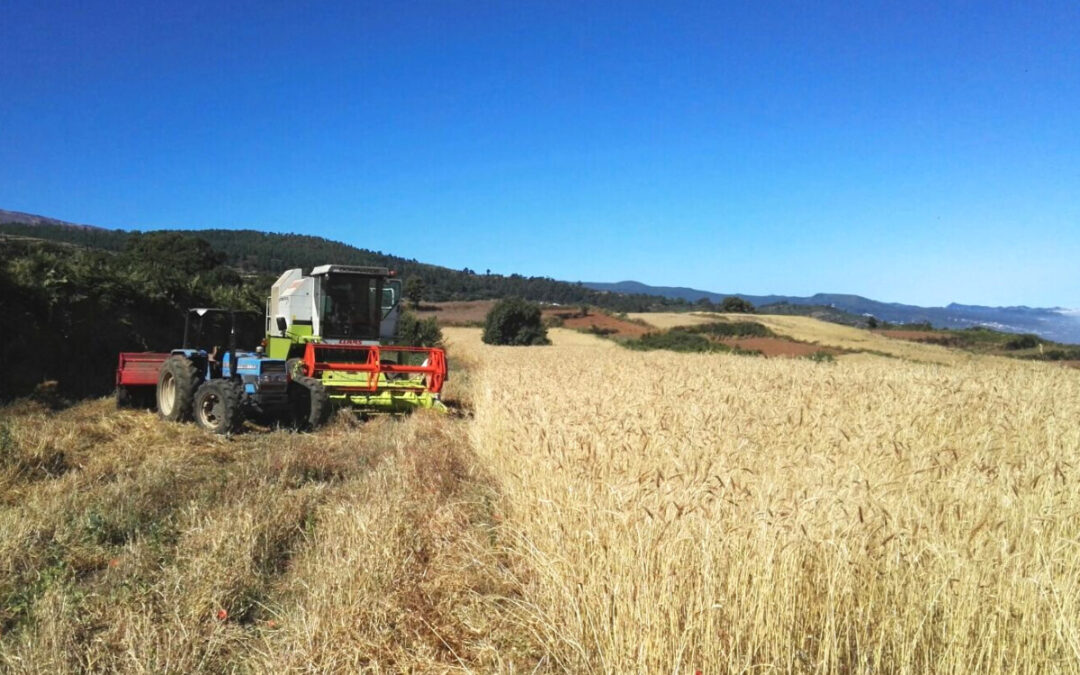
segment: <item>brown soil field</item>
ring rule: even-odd
[[[478,301],[460,301],[422,304],[420,310],[411,310],[421,318],[435,317],[440,325],[457,325],[482,324],[495,301],[491,300],[482,300]]]
[[[635,338],[651,331],[650,327],[629,321],[620,319],[600,312],[590,314],[586,316],[563,316],[569,314],[576,314],[576,310],[571,311],[562,308],[544,309],[543,315],[545,318],[558,316],[563,319],[563,327],[571,329],[587,331],[594,326],[599,329],[613,331],[610,335]]]
[[[729,339],[721,340],[724,344],[742,349],[757,351],[768,357],[804,357],[820,351],[836,354],[838,350],[824,349],[818,345],[792,341],[784,338],[772,337],[752,337],[750,338]]]

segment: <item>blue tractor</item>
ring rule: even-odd
[[[156,386],[156,406],[161,417],[171,421],[185,421],[193,418],[198,425],[213,433],[226,434],[236,430],[247,417],[266,422],[287,421],[301,428],[314,428],[326,421],[331,409],[327,393],[319,381],[304,376],[289,377],[284,360],[267,358],[260,346],[253,351],[238,351],[236,347],[243,320],[250,317],[254,335],[258,334],[259,316],[255,313],[209,308],[195,308],[186,314],[183,346],[166,354],[158,370]],[[227,333],[226,340],[213,339],[213,334],[220,335],[223,322]]]

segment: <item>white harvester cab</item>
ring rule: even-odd
[[[293,344],[313,339],[329,343],[339,342],[373,344],[392,342],[396,336],[400,311],[401,283],[387,268],[340,265],[323,265],[314,268],[308,276],[299,268],[285,271],[273,285],[267,302],[266,323],[267,336],[273,338],[290,338]]]

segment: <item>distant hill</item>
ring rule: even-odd
[[[24,225],[35,226],[46,225],[70,228],[80,228],[101,229],[90,225],[78,224],[28,213],[0,209],[0,223],[10,223]]]
[[[759,307],[774,305],[787,306],[786,314],[796,307],[832,308],[848,314],[874,317],[880,320],[895,323],[928,323],[939,328],[961,329],[976,326],[985,326],[998,330],[1016,333],[1032,333],[1050,340],[1066,343],[1080,343],[1080,313],[1059,308],[1005,307],[993,307],[952,303],[944,307],[924,307],[899,303],[886,303],[851,294],[820,293],[808,297],[773,295],[752,295],[740,293],[720,293],[684,287],[651,286],[635,281],[625,281],[615,283],[583,282],[586,287],[598,290],[619,293],[659,294],[669,298],[695,302],[703,298],[719,303],[727,296],[738,296]]]

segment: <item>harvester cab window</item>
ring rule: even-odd
[[[385,319],[393,310],[397,303],[396,285],[388,284],[383,287],[382,301],[381,306],[382,318]]]
[[[322,331],[323,337],[341,339],[374,339],[378,337],[381,314],[377,300],[381,285],[378,279],[364,276],[347,274],[330,274],[325,282],[322,312]]]

